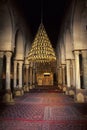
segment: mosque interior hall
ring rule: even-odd
[[[87,130],[87,0],[63,0],[59,1],[41,0],[36,1],[34,0],[30,1],[26,0],[0,0],[0,130],[57,130]]]

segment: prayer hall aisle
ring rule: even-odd
[[[87,130],[87,115],[86,117],[87,111],[87,105],[85,102],[84,104],[80,103],[75,103],[72,98],[67,95],[62,94],[64,93],[50,92],[31,92],[27,93],[24,96],[15,98],[15,102],[17,102],[13,105],[0,105],[0,130]]]

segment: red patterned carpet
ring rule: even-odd
[[[30,93],[26,93],[24,96],[15,98],[15,105],[8,105],[0,104],[0,130],[87,130],[87,104],[82,104],[74,103],[72,98],[61,93],[54,92],[54,93],[41,92],[37,93],[34,92]]]

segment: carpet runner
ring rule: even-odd
[[[32,93],[26,93],[24,96],[15,98],[15,103],[14,105],[10,105],[0,104],[0,130],[87,130],[87,104],[82,104],[84,103],[78,104],[79,103],[74,103],[73,99],[70,97],[61,93],[57,93],[53,92],[51,93],[47,92],[35,93],[30,92]]]

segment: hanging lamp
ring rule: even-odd
[[[34,62],[39,63],[37,62],[42,63],[46,63],[56,61],[56,58],[54,50],[47,34],[44,26],[42,20],[43,22],[43,8],[41,8],[41,23],[39,27],[34,40],[32,44],[31,49],[28,54],[28,61],[30,62]]]

